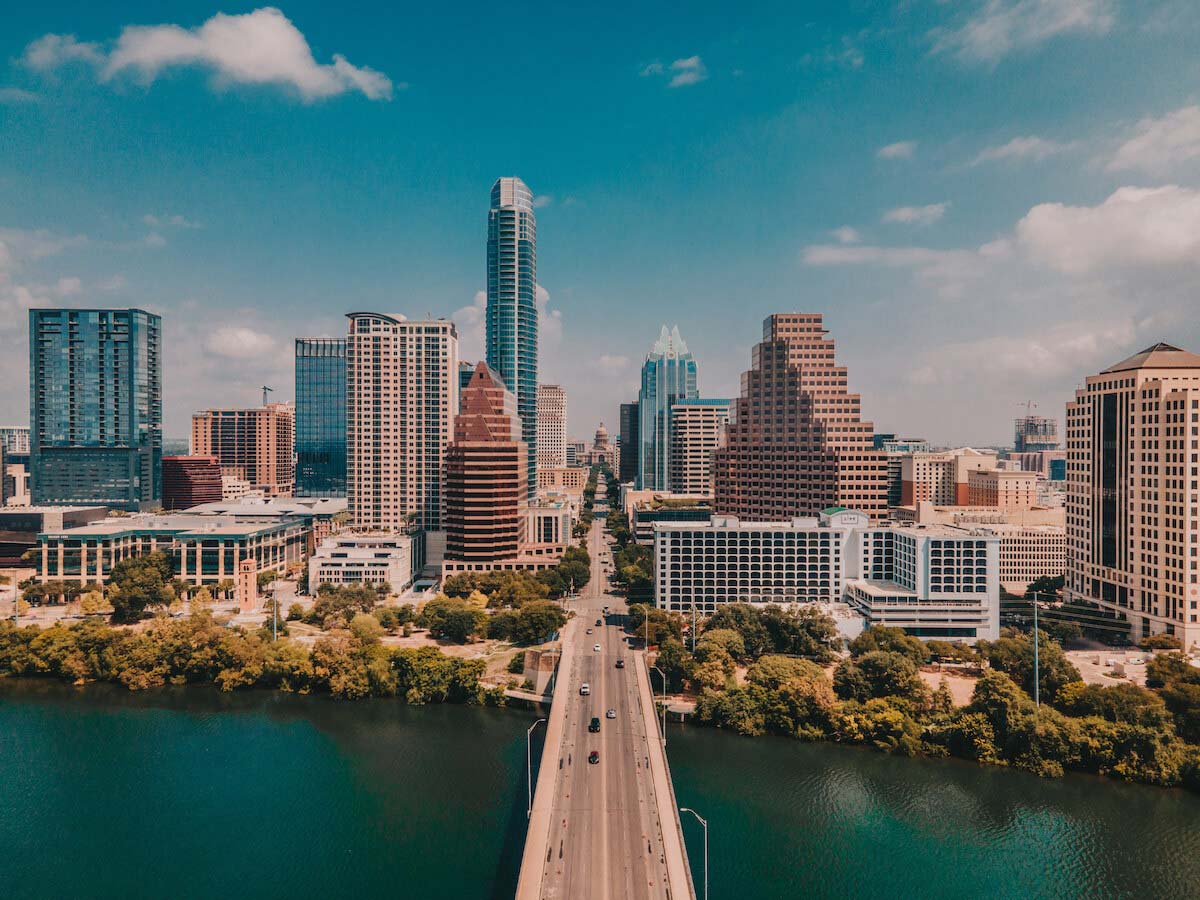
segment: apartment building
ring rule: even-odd
[[[1016,470],[987,469],[989,470],[972,470],[967,473],[967,505],[972,506],[1007,508],[1030,508],[1038,504],[1038,478],[1036,473]]]
[[[669,490],[678,493],[713,496],[713,456],[722,442],[724,429],[728,421],[731,401],[727,399],[696,399],[683,399],[672,407],[669,460]]]
[[[196,413],[192,416],[191,456],[212,456],[218,459],[222,475],[246,481],[250,490],[267,497],[288,497],[294,493],[295,470],[293,461],[295,416],[294,409],[290,404],[274,403],[262,407],[243,409],[212,409]]]
[[[566,465],[566,435],[567,397],[565,389],[561,385],[549,384],[539,384],[537,391],[537,469],[562,467]]]
[[[996,469],[998,460],[997,453],[990,451],[980,451],[970,448],[962,448],[948,451],[912,453],[901,458],[901,505],[908,506],[928,501],[936,505],[969,505],[969,475],[971,471]]]

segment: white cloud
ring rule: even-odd
[[[202,227],[197,223],[193,222],[181,215],[176,214],[170,215],[161,215],[147,214],[142,219],[143,223],[152,228],[175,228],[194,229]]]
[[[150,232],[142,239],[142,243],[147,247],[158,248],[165,246],[167,242],[165,238],[158,232]]]
[[[1138,123],[1132,136],[1122,143],[1106,166],[1109,171],[1136,169],[1153,172],[1162,172],[1177,164],[1200,159],[1200,106],[1193,105],[1176,110],[1160,118],[1145,118]]]
[[[39,99],[38,95],[26,90],[14,87],[0,87],[0,105],[19,105],[36,103]]]
[[[210,354],[227,359],[242,360],[268,356],[277,350],[277,342],[272,336],[245,326],[225,326],[213,330],[205,340],[204,347]]]
[[[594,362],[593,367],[606,376],[619,375],[625,374],[628,370],[630,363],[629,357],[622,355],[608,354],[603,354]]]
[[[1061,143],[1031,135],[1016,137],[1003,144],[986,148],[979,153],[972,162],[972,166],[990,162],[1010,160],[1026,160],[1041,161],[1049,157],[1072,149],[1074,143]]]
[[[1121,187],[1097,206],[1070,206],[1059,203],[1045,203],[1034,207],[1016,225],[1016,236],[1031,257],[1059,271],[1077,274],[1122,267],[1200,266],[1200,191],[1171,185],[1157,188]]]
[[[484,359],[486,355],[486,313],[487,299],[485,291],[479,290],[474,296],[471,304],[455,310],[450,317],[456,326],[459,338],[460,358],[468,361]],[[535,303],[538,311],[539,349],[543,350],[556,347],[561,343],[563,334],[563,323],[561,310],[550,308],[550,293],[538,283],[535,290]]]
[[[845,225],[830,231],[830,235],[836,239],[840,244],[858,244],[861,240],[861,236],[857,230],[851,226]]]
[[[949,206],[948,202],[944,202],[920,206],[908,206],[900,207],[889,210],[882,215],[881,222],[888,223],[924,226],[931,225],[942,219]]]
[[[673,88],[691,85],[701,82],[707,78],[707,69],[701,57],[697,55],[691,57],[678,59],[671,63],[670,69],[673,74],[667,86]]]
[[[550,294],[542,285],[538,284],[535,290],[535,302],[538,311],[539,331],[539,346],[556,345],[561,342],[563,334],[563,326],[561,310],[550,308]]]
[[[0,332],[18,330],[24,327],[26,309],[39,306],[55,306],[60,299],[79,293],[83,283],[76,277],[62,277],[48,285],[29,278],[27,270],[32,263],[58,255],[68,248],[82,244],[86,239],[81,236],[61,236],[45,230],[31,230],[0,228]],[[0,358],[13,355],[7,347],[0,350]]]
[[[639,75],[642,77],[646,77],[664,74],[664,67],[660,61],[654,61],[640,68]]]
[[[917,146],[917,142],[912,140],[906,140],[889,144],[879,148],[876,153],[876,156],[881,159],[913,159]]]
[[[82,280],[77,277],[71,276],[59,278],[55,284],[54,293],[61,297],[65,297],[79,294],[82,290]]]
[[[964,61],[994,63],[1013,52],[1038,46],[1054,38],[1068,34],[1106,34],[1116,22],[1116,0],[984,0],[960,27],[935,32],[935,52],[951,52]]]
[[[188,29],[176,25],[126,26],[107,55],[95,44],[82,44],[69,35],[46,35],[27,46],[24,59],[28,66],[45,72],[76,59],[96,65],[103,81],[130,71],[148,85],[167,69],[184,66],[200,66],[212,70],[217,88],[233,84],[283,85],[294,89],[307,102],[356,91],[373,100],[389,100],[394,86],[388,77],[373,69],[354,66],[342,56],[334,54],[332,64],[320,64],[315,60],[306,38],[280,10],[268,6],[240,16],[218,13],[196,28]]]
[[[541,195],[535,195],[533,199],[533,207],[536,209],[544,208],[551,205],[554,201],[553,195],[543,194]]]

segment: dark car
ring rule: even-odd
[[[604,624],[603,623],[602,619],[598,618],[595,622],[596,627],[597,626],[601,626]]]
[[[592,717],[588,727],[588,731],[594,733],[599,733],[601,725],[599,717]]]
[[[625,663],[623,658],[618,658],[616,661],[615,667],[619,669],[625,668]]]
[[[592,750],[588,757],[589,764],[598,764],[599,760],[599,755],[598,751]]]

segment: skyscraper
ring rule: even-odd
[[[827,336],[820,314],[792,313],[771,315],[764,321],[763,340],[752,351],[752,368],[742,375],[742,395],[736,400],[726,433],[726,445],[714,454],[715,505],[718,512],[756,521],[780,521],[799,516],[812,516],[831,506],[845,506],[878,518],[886,513],[887,469],[884,454],[873,447],[873,424],[861,420],[861,397],[847,390],[847,369],[835,363],[835,342]]]
[[[295,340],[295,385],[296,403],[295,440],[296,462],[296,497],[340,497],[346,494],[346,339],[320,338],[300,338]]]
[[[398,315],[363,312],[348,314],[349,326],[346,348],[347,386],[347,505],[354,526],[360,530],[401,531],[413,524],[429,531],[440,531],[443,505],[442,478],[445,448],[452,438],[453,422],[459,406],[459,368],[457,331],[450,320],[412,321]]]
[[[729,417],[730,399],[684,399],[675,404],[671,413],[671,436],[669,466],[669,488],[672,493],[712,496],[713,490],[712,463],[714,454],[720,445],[724,429]]]
[[[1197,423],[1200,419],[1200,356],[1161,342],[1088,378],[1067,407],[1067,564],[1064,599],[1094,603],[1128,627],[1132,639],[1165,633],[1179,638],[1186,650],[1200,644],[1199,534],[1197,527],[1200,492],[1197,488]]]
[[[537,439],[538,331],[536,297],[536,221],[533,210],[533,194],[520,178],[507,177],[498,179],[492,187],[488,223],[487,264],[486,361],[515,395],[522,428],[522,437],[527,446],[528,488],[531,493],[536,491]]]
[[[658,339],[642,365],[638,407],[639,418],[638,437],[640,446],[637,485],[641,489],[667,490],[669,486],[669,468],[672,407],[681,400],[698,397],[696,362],[681,337],[677,326],[669,330],[663,325]]]
[[[293,495],[295,476],[293,457],[295,434],[295,411],[289,403],[274,403],[261,407],[242,409],[213,409],[194,413],[192,420],[191,454],[197,456],[213,456],[218,459],[223,476],[243,480],[254,490],[268,497],[289,497]]]
[[[619,480],[623,483],[636,483],[639,461],[639,431],[638,402],[620,404],[619,427]]]
[[[547,384],[539,384],[537,395],[537,445],[538,467],[556,468],[566,466],[565,434],[567,403],[566,390],[561,385]]]
[[[525,481],[527,448],[522,438],[515,397],[486,363],[480,362],[460,399],[460,412],[454,422],[454,440],[445,451],[445,501],[446,561],[463,564],[460,568],[487,568],[490,563],[516,559],[523,539],[524,511],[528,493]]]
[[[36,505],[103,504],[130,511],[156,506],[161,496],[162,417],[160,361],[161,317],[136,309],[31,309],[29,313],[32,502]]]

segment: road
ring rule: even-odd
[[[654,781],[649,770],[648,741],[659,741],[656,722],[645,720],[638,700],[634,653],[626,647],[621,627],[594,624],[606,605],[619,614],[627,609],[622,598],[608,594],[608,580],[601,565],[609,550],[604,538],[602,517],[597,516],[588,539],[593,573],[585,592],[570,604],[584,627],[573,627],[568,640],[575,641],[575,663],[564,688],[568,704],[559,760],[553,747],[545,748],[542,765],[560,765],[552,808],[549,851],[542,878],[542,898],[668,898],[667,872]],[[587,731],[592,716],[601,718],[600,734]],[[599,764],[589,764],[586,757],[594,750],[600,752]],[[580,696],[579,688],[584,681],[590,685],[591,696]],[[604,717],[609,707],[616,711],[615,720]],[[615,668],[618,658],[625,658],[626,668]],[[686,889],[676,892],[677,897],[687,896]]]

